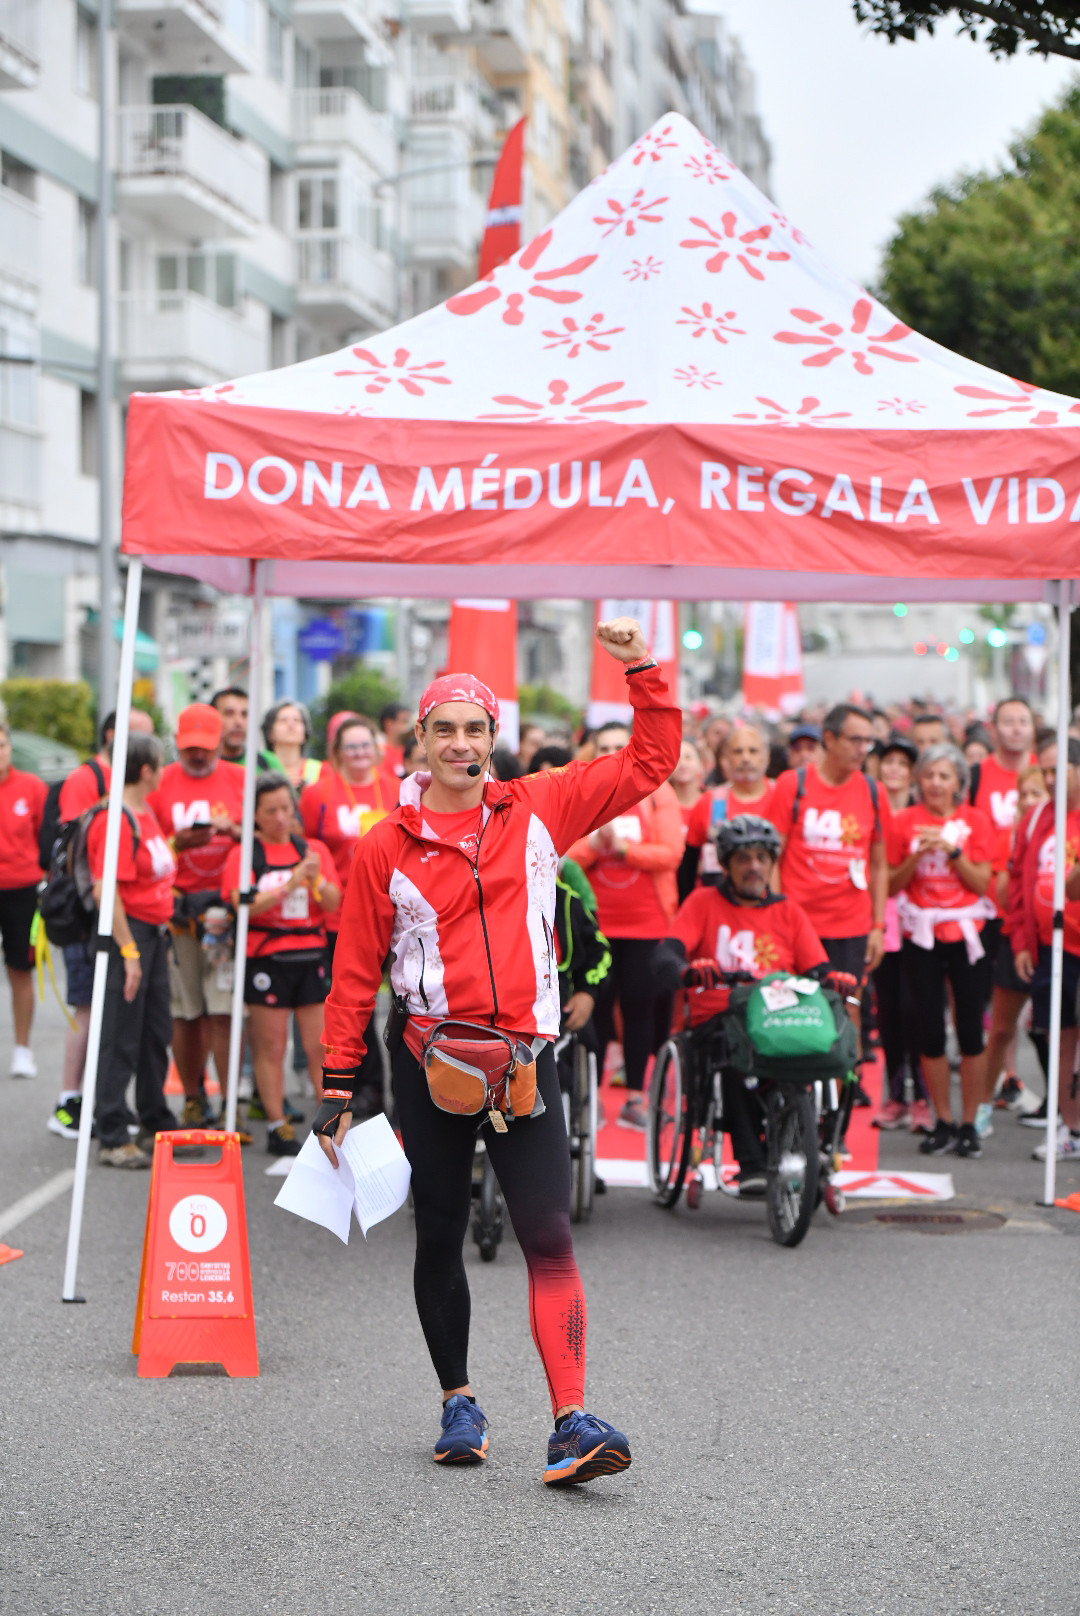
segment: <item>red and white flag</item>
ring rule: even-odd
[[[597,603],[594,622],[607,621],[620,616],[628,616],[638,620],[652,655],[657,662],[674,700],[678,700],[677,610],[674,602],[606,599]],[[611,719],[630,721],[632,714],[622,665],[603,651],[599,646],[594,645],[590,699],[586,715],[587,727],[592,728]]]
[[[479,260],[478,278],[482,279],[517,252],[521,244],[522,198],[524,138],[526,119],[522,118],[509,131],[494,172]]]
[[[499,741],[515,753],[519,743],[519,710],[517,692],[517,609],[515,601],[502,599],[458,599],[451,602],[447,658],[448,672],[470,672],[489,686],[498,700],[500,712]]]
[[[804,703],[801,639],[797,607],[791,602],[749,602],[745,611],[742,693],[744,706],[761,711],[765,715],[773,718],[798,711]]]

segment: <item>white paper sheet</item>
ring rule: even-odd
[[[341,1145],[335,1146],[339,1166],[333,1169],[314,1134],[307,1137],[274,1204],[327,1228],[347,1245],[353,1211],[365,1236],[371,1226],[393,1214],[407,1199],[411,1173],[407,1159],[384,1114],[352,1128]]]

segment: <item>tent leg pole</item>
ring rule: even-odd
[[[1054,1204],[1056,1185],[1056,1150],[1059,1097],[1062,1078],[1071,1084],[1073,1072],[1060,1073],[1060,1033],[1062,994],[1067,796],[1067,756],[1070,714],[1070,648],[1071,582],[1058,581],[1058,682],[1057,757],[1054,804],[1055,832],[1049,1057],[1047,1084],[1047,1125],[1043,1204],[1049,1206]]]
[[[90,1145],[95,1107],[109,950],[112,933],[122,807],[134,671],[134,657],[143,564],[138,557],[131,559],[128,570],[109,798],[102,886],[100,902],[88,1045],[83,1079],[81,1111],[62,1296],[64,1302],[84,1301],[75,1292]]]
[[[260,715],[263,640],[262,625],[265,589],[265,563],[256,561],[253,599],[250,624],[249,705],[242,818],[240,890],[243,898],[249,893],[253,848],[253,821],[258,758],[258,722]],[[231,1011],[229,1053],[225,1100],[225,1129],[231,1133],[236,1127],[239,1077],[243,1035],[246,952],[250,910],[247,902],[242,901],[237,916],[235,931],[234,974]]]

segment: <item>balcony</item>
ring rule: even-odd
[[[394,267],[389,255],[374,248],[359,237],[336,234],[310,233],[297,238],[297,299],[309,318],[322,316],[327,324],[359,323],[373,329],[382,329],[392,321],[394,306]]]
[[[410,199],[407,205],[408,223],[407,237],[411,261],[418,264],[449,265],[475,273],[477,259],[486,210],[483,200],[472,192],[457,198],[428,201]]]
[[[402,20],[423,32],[438,35],[453,35],[468,34],[472,23],[469,0],[402,0]]]
[[[386,40],[385,25],[388,16],[396,16],[396,10],[384,0],[294,0],[292,12],[294,22],[301,27],[305,35],[317,40],[363,39],[384,49]]]
[[[160,390],[170,388],[203,386],[259,372],[269,365],[265,333],[251,327],[236,313],[197,293],[181,291],[122,295],[119,304],[119,345],[125,383],[130,389]]]
[[[268,185],[266,159],[188,105],[120,108],[119,118],[118,181],[122,208],[143,218],[169,234],[193,240],[216,237],[253,235],[265,217]]]
[[[125,32],[135,37],[150,54],[155,72],[184,73],[250,73],[256,70],[252,0],[118,0],[119,17]]]
[[[392,174],[396,167],[396,147],[392,119],[389,114],[376,112],[356,89],[349,87],[298,90],[294,96],[294,132],[297,142],[323,147],[346,144],[362,157],[382,176]],[[305,154],[305,160],[311,160],[310,154]]]
[[[38,0],[0,0],[0,90],[33,88],[37,84],[40,62],[38,40]]]
[[[36,206],[7,187],[0,187],[0,270],[28,286],[40,285],[40,216]]]
[[[36,430],[12,425],[0,424],[0,531],[32,533],[41,530],[41,440]]]
[[[412,123],[426,126],[451,123],[468,130],[480,145],[493,146],[497,135],[494,116],[483,103],[480,82],[476,75],[459,72],[451,75],[415,75],[409,87],[409,112]]]
[[[531,50],[526,0],[473,0],[472,27],[477,36],[476,47],[481,64],[486,71],[496,76],[519,76],[526,73]]]

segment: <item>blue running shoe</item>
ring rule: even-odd
[[[442,1435],[434,1447],[435,1462],[462,1463],[480,1463],[486,1456],[488,1441],[486,1434],[487,1421],[483,1411],[464,1394],[454,1394],[444,1405],[441,1421]]]
[[[577,1410],[565,1418],[549,1439],[547,1464],[543,1476],[544,1483],[550,1485],[564,1485],[584,1482],[624,1470],[632,1463],[627,1437],[608,1423]]]

